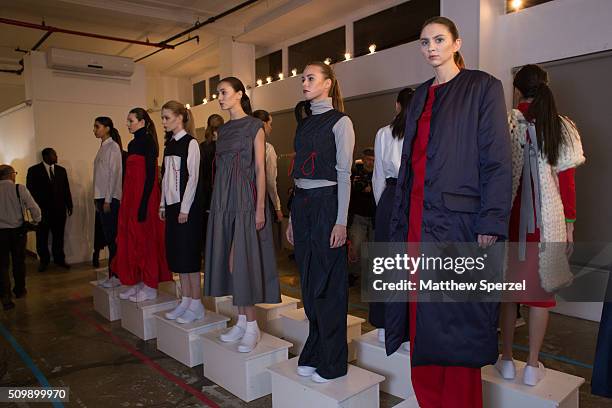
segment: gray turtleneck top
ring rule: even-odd
[[[337,150],[336,157],[337,182],[321,179],[295,179],[295,184],[298,188],[307,189],[322,187],[327,186],[338,185],[338,211],[336,224],[347,226],[348,211],[351,185],[350,178],[355,140],[355,136],[352,122],[348,116],[344,116],[335,124],[332,130],[335,136],[336,150]],[[313,115],[321,114],[333,109],[332,98],[327,98],[320,101],[312,101],[310,107]]]

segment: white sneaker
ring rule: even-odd
[[[322,377],[315,371],[312,375],[311,378],[312,381],[318,383],[326,383],[332,380],[330,380]]]
[[[157,296],[157,289],[151,288],[145,285],[142,288],[137,290],[135,294],[129,297],[129,300],[133,302],[142,302],[155,299]]]
[[[225,333],[220,335],[220,340],[224,342],[234,342],[239,340],[243,337],[245,333],[245,329],[237,325],[236,323],[229,331]]]
[[[298,366],[297,369],[297,374],[300,376],[307,377],[311,377],[315,372],[316,371],[316,367],[306,366]]]
[[[129,299],[130,297],[135,295],[138,289],[138,285],[133,285],[135,286],[132,286],[128,289],[120,293],[119,296],[120,299],[125,300]]]
[[[190,305],[182,315],[176,319],[177,323],[183,324],[187,324],[203,319],[205,315],[205,311],[203,306],[201,302],[197,300],[191,301]]]
[[[114,277],[109,278],[104,281],[103,281],[101,286],[105,288],[113,288],[121,286],[120,280],[116,277],[112,276]]]
[[[533,367],[529,365],[525,365],[523,376],[523,383],[530,386],[534,386],[538,384],[545,376],[546,370],[542,363],[538,361],[538,367]]]
[[[504,360],[500,354],[496,363],[495,362],[495,367],[504,379],[509,380],[513,380],[516,375],[516,368],[515,364],[513,360]]]
[[[252,351],[256,347],[258,343],[261,339],[261,333],[257,325],[256,321],[246,323],[247,327],[239,345],[238,346],[238,351],[242,353],[248,353]]]
[[[170,320],[174,320],[183,315],[188,308],[190,303],[191,298],[187,297],[182,297],[182,299],[176,307],[172,311],[165,313],[165,315],[166,319]]]
[[[384,344],[385,342],[385,330],[384,328],[380,328],[378,329],[377,330],[377,334],[378,340],[379,342]]]

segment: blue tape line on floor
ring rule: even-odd
[[[23,348],[1,322],[0,324],[0,332],[5,338],[12,346],[21,358],[26,365],[38,380],[39,384],[45,388],[49,388],[51,387],[48,381],[42,372],[35,364],[31,358]],[[59,408],[63,408],[65,406],[60,402],[54,401],[56,402],[52,402],[53,407]]]

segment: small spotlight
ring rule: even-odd
[[[263,82],[261,79],[258,79],[256,82],[258,87],[261,86],[262,86]]]
[[[213,99],[217,99],[217,94],[213,94],[212,97]]]
[[[284,79],[284,75],[283,73],[279,73],[278,76],[279,80],[283,80]]]
[[[329,57],[325,59],[324,62],[326,65],[330,65],[331,63],[331,57],[330,59]]]
[[[269,85],[272,81],[272,78],[273,77],[269,76],[266,78],[266,81]]]
[[[376,49],[376,44],[371,44],[369,47],[370,54],[371,54],[375,53]]]
[[[345,60],[345,61],[349,61],[351,58],[351,54],[348,52],[344,54]]]
[[[291,70],[292,76],[293,77],[295,77],[297,74],[297,70],[298,69],[294,68]]]
[[[207,98],[204,98],[202,102],[204,103],[202,104],[207,104],[208,102]]]
[[[522,0],[513,0],[511,4],[511,7],[514,8],[515,11],[517,11],[521,8],[523,4]]]
[[[185,105],[187,109],[190,109],[191,108],[190,104],[187,104]]]

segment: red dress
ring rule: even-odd
[[[145,168],[145,157],[137,154],[132,154],[127,157],[122,197],[119,213],[117,241],[117,252],[113,262],[113,270],[117,272],[119,279],[123,285],[134,285],[141,282],[152,288],[157,288],[159,282],[172,280],[172,275],[167,266],[164,236],[165,226],[158,216],[158,209],[160,198],[160,192],[157,165],[155,171],[155,179],[153,183],[153,188],[148,201],[146,221],[138,222],[138,211],[144,188],[146,175]]]
[[[525,261],[519,261],[517,254],[509,254],[508,271],[512,272],[512,281],[518,282],[525,280],[529,290],[527,297],[533,301],[520,302],[529,306],[549,308],[557,306],[554,295],[542,289],[538,272],[539,268],[539,258],[537,245],[528,243],[540,243],[540,231],[537,227],[533,233],[528,233],[526,237],[527,247]],[[566,219],[572,223],[576,217],[575,169],[571,168],[558,174],[560,193]],[[515,243],[519,241],[520,214],[521,206],[522,176],[512,207],[509,231],[509,241]],[[528,120],[529,103],[520,103],[517,107]],[[535,197],[531,197],[534,203],[535,212]]]
[[[476,368],[449,366],[426,365],[428,366],[411,366],[412,383],[420,408],[477,408],[482,406],[482,393],[481,370]],[[430,87],[426,103],[418,123],[417,134],[414,141],[412,150],[411,163],[413,174],[413,182],[410,194],[410,204],[408,238],[408,242],[416,243],[421,241],[425,173],[426,167],[426,151],[429,139],[432,110],[435,98],[435,89],[445,84]],[[409,310],[410,340],[411,345],[415,345],[417,306],[414,291]],[[411,246],[408,251],[414,256],[415,247]],[[418,272],[412,276],[418,280]]]

